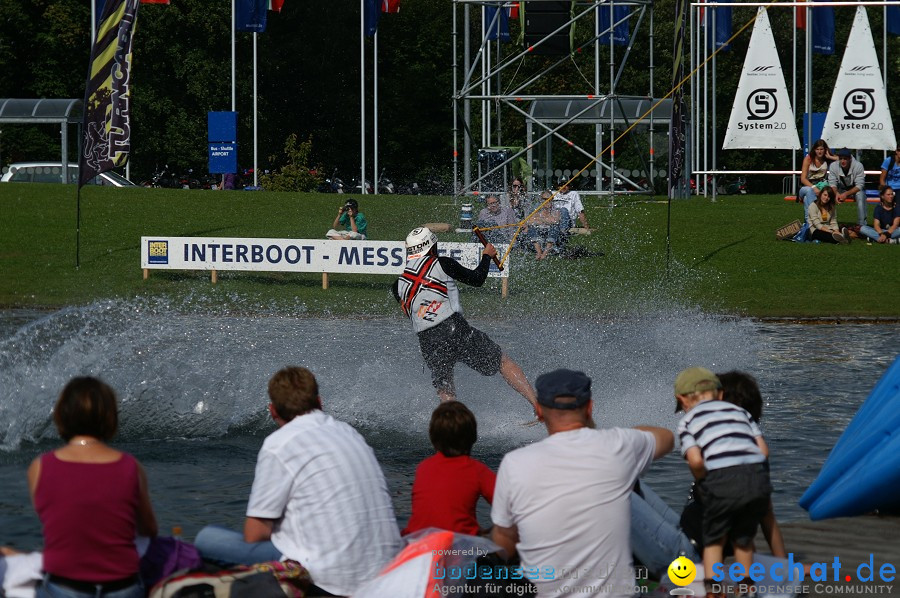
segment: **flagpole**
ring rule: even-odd
[[[236,112],[236,54],[235,50],[236,40],[236,9],[235,4],[236,0],[231,0],[231,83],[231,111]]]
[[[471,100],[467,97],[472,93],[467,90],[466,97],[463,101],[463,125],[464,129],[463,140],[463,164],[464,190],[468,191],[471,184],[471,135],[470,131],[471,115]],[[465,78],[462,85],[469,87],[469,78],[468,74],[471,68],[471,5],[464,2],[463,35],[463,58]]]
[[[701,89],[705,91],[701,78],[702,71],[701,64],[703,44],[703,36],[705,32],[701,22],[704,16],[704,7],[699,7],[692,15],[691,23],[694,27],[693,34],[697,41],[691,43],[691,50],[693,57],[692,69],[695,73],[694,77],[695,87],[692,91],[691,103],[694,113],[692,121],[692,136],[694,148],[692,158],[693,172],[699,172],[701,168],[701,142],[702,138],[701,131],[701,109],[700,105]],[[705,175],[695,174],[695,187],[696,195],[700,196],[701,184],[705,196]]]
[[[887,83],[888,79],[887,74],[888,69],[886,60],[887,58],[887,21],[888,13],[887,15],[888,6],[883,6],[883,37],[882,60],[882,70],[883,84],[885,92],[885,96],[887,97],[887,92],[888,88]],[[888,151],[883,151],[882,161],[886,159],[888,155]]]
[[[599,98],[601,86],[600,77],[601,44],[600,29],[601,8],[598,3],[594,8],[594,37],[596,41],[594,44],[594,71],[593,92],[595,96]],[[595,156],[601,156],[603,151],[603,127],[601,123],[597,122],[594,126]],[[599,160],[594,163],[594,170],[597,175],[594,182],[594,190],[600,193],[602,182],[602,167]]]
[[[806,104],[806,147],[807,151],[812,151],[812,70],[812,31],[813,27],[812,16],[812,12],[809,6],[804,8],[806,13],[806,85],[804,90],[806,96],[805,100]]]
[[[454,188],[453,192],[454,196],[460,192],[459,176],[458,146],[459,129],[458,122],[459,118],[458,81],[458,7],[456,2],[453,2],[452,31],[453,48],[452,63],[453,113],[453,180]]]
[[[76,193],[76,265],[76,269],[80,269],[80,193],[81,185],[79,180]]]
[[[253,33],[253,169],[254,173],[253,178],[253,183],[254,187],[258,187],[258,129],[257,125],[258,121],[257,101],[258,97],[257,90],[257,67],[258,63],[257,56],[257,42],[258,34],[255,30]]]
[[[703,170],[708,172],[709,142],[708,134],[709,130],[709,78],[708,55],[709,51],[708,47],[709,37],[709,8],[706,6],[703,14],[703,40],[702,44],[704,61],[703,62],[703,113]],[[704,175],[704,197],[708,197],[709,188],[708,181],[708,175]]]
[[[365,70],[364,66],[365,60],[364,44],[365,34],[365,0],[360,0],[360,114],[361,118],[360,133],[360,184],[361,194],[365,194]]]
[[[796,32],[797,24],[797,9],[793,7],[792,46],[792,107],[794,118],[794,123],[796,127],[797,96],[797,48],[796,50],[797,36]],[[798,190],[798,179],[796,174],[792,176],[792,193],[796,198]],[[797,171],[797,151],[792,149],[792,170]]]
[[[379,175],[378,164],[378,33],[376,29],[373,39],[374,49],[373,53],[374,57],[373,67],[374,85],[374,103],[373,116],[374,138],[374,171],[373,190],[374,194],[378,194]]]
[[[717,104],[717,66],[716,62],[717,52],[719,48],[717,26],[717,7],[712,8],[713,53],[711,60],[711,83],[713,92],[712,95],[712,113],[711,138],[712,142],[711,157],[711,164],[713,172],[712,179],[712,197],[711,201],[715,202],[717,198],[717,174],[714,173],[717,169],[717,155],[719,148],[717,138],[716,114]]]

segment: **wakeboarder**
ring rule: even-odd
[[[419,227],[410,232],[406,239],[407,260],[405,270],[392,287],[395,299],[400,303],[403,313],[409,318],[418,337],[422,355],[432,374],[432,382],[441,401],[456,400],[453,372],[454,365],[460,361],[482,375],[491,376],[499,372],[510,386],[536,407],[536,393],[521,368],[485,333],[471,326],[463,316],[456,281],[475,287],[483,286],[488,274],[491,261],[498,253],[490,242],[485,246],[479,265],[474,269],[466,268],[450,257],[437,255],[437,236],[428,227]]]

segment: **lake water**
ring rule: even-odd
[[[304,365],[317,375],[326,411],[358,428],[375,450],[386,473],[399,523],[404,524],[409,514],[409,495],[416,464],[431,453],[426,424],[437,401],[408,323],[399,318],[333,319],[200,312],[154,300],[102,301],[50,313],[22,310],[0,311],[0,519],[0,542],[28,549],[40,546],[40,526],[30,504],[25,481],[26,466],[36,455],[60,443],[49,414],[61,388],[72,375],[99,375],[116,389],[121,399],[120,433],[113,444],[136,455],[148,471],[151,494],[162,531],[178,524],[189,539],[207,522],[240,526],[249,492],[257,449],[273,427],[265,412],[267,379],[283,365]],[[700,364],[716,371],[741,369],[756,375],[765,399],[763,430],[770,445],[775,509],[782,522],[807,518],[796,502],[815,476],[833,444],[893,358],[897,327],[862,324],[822,325],[782,324],[713,316],[689,309],[671,308],[629,317],[512,318],[491,322],[470,318],[473,324],[489,332],[524,369],[530,378],[556,367],[582,369],[593,378],[596,422],[601,426],[661,425],[674,430],[672,383],[678,370]],[[523,427],[532,412],[526,402],[507,387],[500,377],[484,378],[459,365],[457,372],[458,395],[479,418],[479,439],[473,455],[495,469],[505,452],[545,437],[543,426]],[[674,508],[681,509],[691,481],[687,466],[675,453],[655,464],[645,478]],[[487,523],[488,508],[479,511]]]

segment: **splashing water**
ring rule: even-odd
[[[282,311],[259,309],[251,315],[236,315],[211,306],[154,299],[102,301],[49,313],[0,312],[0,486],[6,489],[0,504],[0,525],[9,540],[30,548],[40,544],[40,526],[30,508],[24,473],[28,460],[59,442],[50,414],[60,389],[72,376],[90,374],[103,378],[115,388],[121,400],[120,432],[114,444],[136,455],[147,469],[154,505],[161,523],[183,525],[189,536],[206,522],[240,526],[260,439],[274,428],[266,412],[268,378],[284,365],[303,365],[315,372],[326,411],[358,428],[375,450],[384,468],[401,525],[408,515],[410,486],[417,462],[432,452],[426,430],[437,399],[409,324],[398,316],[368,319],[307,317],[301,305],[287,317]],[[531,378],[556,367],[582,369],[592,377],[596,420],[599,426],[660,425],[674,430],[672,383],[680,368],[701,364],[716,371],[741,368],[757,376],[766,401],[763,429],[772,450],[773,499],[780,520],[805,518],[795,502],[814,476],[838,436],[894,355],[884,352],[896,333],[891,327],[775,325],[715,316],[671,305],[665,308],[615,315],[550,310],[525,317],[470,321],[490,334]],[[520,426],[531,417],[531,408],[498,377],[484,378],[459,365],[456,371],[457,395],[475,411],[480,429],[474,455],[495,469],[505,452],[546,437],[544,428]],[[682,504],[691,478],[685,463],[674,453],[652,467],[645,480],[676,509]]]
[[[72,376],[89,374],[103,378],[118,391],[122,404],[121,435],[129,440],[224,436],[231,431],[259,432],[268,428],[264,413],[267,379],[280,367],[297,364],[310,368],[317,376],[326,408],[341,418],[370,430],[422,434],[436,400],[414,336],[401,318],[362,319],[330,319],[265,315],[237,316],[195,311],[160,300],[101,301],[85,307],[70,307],[28,322],[0,342],[0,446],[9,451],[24,442],[55,439],[50,413],[59,391]],[[738,366],[747,363],[746,324],[687,311],[659,312],[642,317],[580,321],[558,318],[483,323],[473,319],[473,324],[487,330],[533,379],[540,372],[559,367],[581,368],[593,376],[600,420],[606,425],[633,424],[640,418],[667,423],[672,376],[684,364],[703,363],[715,368]],[[500,377],[483,378],[460,366],[457,373],[458,395],[475,410],[487,438],[509,436],[509,426],[528,418],[530,410],[525,402],[506,386]]]

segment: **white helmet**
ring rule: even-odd
[[[423,226],[415,229],[410,232],[406,238],[405,243],[407,251],[407,259],[417,259],[426,255],[437,243],[437,236],[428,228]]]

